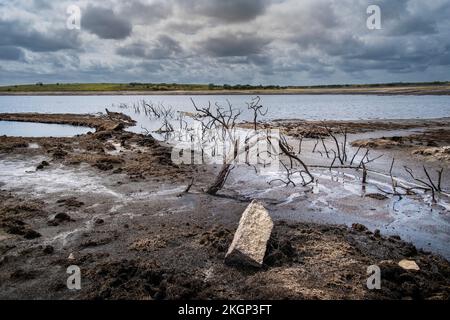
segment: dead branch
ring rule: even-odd
[[[287,188],[291,183],[293,187],[296,187],[296,185],[294,181],[292,180],[292,176],[295,172],[290,169],[285,165],[283,161],[280,161],[280,162],[285,169],[286,173],[286,181],[282,179],[275,179],[270,181],[269,184],[270,185],[275,182],[281,182],[285,184]]]
[[[441,169],[437,171],[438,175],[438,191],[442,192],[442,185],[441,187],[443,173],[444,169],[442,167]]]
[[[333,132],[329,127],[325,125],[324,127],[328,134],[334,141],[336,146],[337,154],[337,158],[343,166],[345,162],[344,159],[344,158],[341,153],[341,148],[338,140],[336,136]]]
[[[423,180],[418,178],[414,176],[412,169],[406,166],[404,166],[405,171],[410,175],[413,180],[417,182],[422,184],[427,187],[426,190],[427,191],[431,191],[432,195],[433,202],[436,202],[435,193],[436,189],[434,188],[433,184],[428,183]],[[424,168],[425,170],[425,167]]]
[[[265,116],[267,115],[268,111],[268,109],[267,108],[265,112],[262,111],[263,106],[259,104],[261,99],[258,95],[257,97],[253,98],[251,102],[247,104],[249,110],[253,110],[253,119],[254,129],[256,132],[257,128],[257,121],[258,115]]]
[[[194,184],[194,177],[192,177],[191,180],[184,191],[177,196],[177,197],[181,197],[185,194],[189,193],[190,190]]]
[[[305,162],[303,161],[296,155],[292,152],[292,148],[287,142],[286,138],[282,135],[279,140],[279,146],[282,153],[287,156],[290,160],[291,161],[295,160],[296,161],[303,167],[303,171],[307,174],[310,180],[306,182],[306,185],[311,183],[315,180],[313,176],[310,172]]]
[[[353,165],[353,163],[356,157],[359,153],[360,149],[361,151],[361,146],[359,146],[357,150],[353,156],[351,160],[350,165]]]
[[[363,172],[362,183],[365,184],[367,183],[367,176],[368,174],[367,169],[364,163],[362,163]]]
[[[327,158],[329,158],[329,152],[324,141],[324,138],[323,137],[319,138],[321,139],[323,147],[325,151]]]
[[[302,151],[302,144],[304,137],[302,134],[299,139],[299,143],[298,148],[299,146],[298,151],[299,149],[298,154],[300,155]]]

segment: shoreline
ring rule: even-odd
[[[153,95],[157,96],[166,95],[376,95],[385,96],[408,95],[415,95],[419,96],[432,95],[446,96],[450,95],[450,86],[442,87],[399,87],[391,88],[387,87],[375,88],[324,89],[292,89],[270,90],[213,90],[209,91],[201,90],[187,90],[165,91],[74,91],[20,91],[14,92],[0,91],[0,96],[99,96],[122,95]]]

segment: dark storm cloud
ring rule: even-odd
[[[206,16],[212,18],[216,18],[223,21],[232,22],[242,22],[252,20],[264,13],[269,2],[268,0],[191,0],[178,0],[179,4],[186,10],[192,13]]]
[[[120,10],[120,14],[130,19],[134,19],[137,23],[146,24],[150,24],[158,22],[163,20],[170,16],[172,12],[172,8],[168,1],[151,3],[147,3],[139,1],[133,1],[129,2],[124,2]]]
[[[240,33],[236,34],[230,33],[228,34],[220,35],[215,37],[211,37],[203,41],[199,45],[200,51],[204,52],[216,57],[222,57],[245,56],[253,55],[261,53],[266,45],[271,42],[270,40],[246,33]]]
[[[414,35],[427,35],[437,33],[436,25],[436,21],[431,19],[418,16],[403,18],[393,22],[390,28],[391,30],[390,34],[395,36]]]
[[[427,35],[437,33],[437,23],[446,18],[450,13],[450,2],[444,1],[428,2],[431,4],[427,6],[427,2],[422,2],[419,6],[418,1],[404,0],[398,0],[394,1],[390,0],[381,0],[373,2],[381,7],[382,19],[384,25],[383,29],[390,35],[394,36],[417,35]]]
[[[450,38],[440,35],[438,26],[444,19],[436,18],[449,11],[450,3],[442,1],[440,5],[427,5],[418,1],[404,0],[397,1],[374,1],[381,7],[382,21],[382,30],[371,31],[363,27],[363,19],[359,29],[345,28],[345,17],[341,11],[342,7],[337,6],[329,8],[328,14],[335,22],[334,27],[330,28],[316,18],[315,13],[307,16],[312,22],[313,28],[300,29],[298,33],[293,35],[290,39],[299,46],[300,50],[311,50],[318,56],[333,61],[333,69],[337,71],[351,72],[380,71],[392,74],[422,72],[431,66],[446,62],[446,46],[450,44]],[[367,5],[362,2],[359,12],[364,12]],[[347,14],[353,12],[352,7],[348,7]],[[312,68],[320,65],[317,63],[311,63]]]
[[[77,34],[73,33],[67,33],[67,30],[61,29],[56,29],[46,33],[37,31],[31,28],[25,22],[14,20],[10,20],[8,21],[4,20],[0,22],[0,45],[15,46],[30,50],[36,52],[46,52],[57,51],[67,49],[76,49],[79,44]]]
[[[81,14],[81,30],[65,30],[67,5],[78,4],[70,0],[53,1],[49,0],[0,0],[0,54],[3,82],[7,79],[30,79],[33,83],[41,79],[70,79],[74,81],[161,81],[165,82],[180,81],[190,82],[303,84],[316,83],[366,82],[447,80],[450,73],[450,4],[449,0],[253,0],[137,0],[128,2],[117,0],[80,0]],[[369,30],[366,25],[368,4],[380,5],[382,18],[382,30]]]
[[[443,47],[433,41],[412,42],[407,40],[389,39],[381,42],[365,44],[354,50],[354,52],[341,57],[341,61],[338,64],[342,70],[350,72],[355,72],[371,70],[383,70],[392,73],[403,73],[422,72],[432,65],[449,65],[450,59],[445,59],[449,52],[448,48]]]
[[[17,47],[11,46],[0,46],[0,60],[24,60],[25,56],[23,50]]]
[[[124,18],[116,15],[112,9],[109,9],[100,7],[88,6],[83,12],[81,22],[82,20],[82,28],[87,30],[103,39],[113,39],[117,40],[124,39],[130,36],[132,31],[132,26],[130,22]]]
[[[122,56],[129,57],[136,57],[156,60],[173,58],[179,55],[183,50],[179,43],[170,37],[166,35],[161,35],[154,41],[150,43],[133,43],[129,45],[121,47],[117,50],[117,53]]]

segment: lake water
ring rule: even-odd
[[[90,128],[84,127],[78,127],[69,125],[51,124],[35,123],[31,123],[11,121],[0,121],[0,135],[31,137],[69,137],[96,131]]]
[[[266,116],[261,118],[266,120],[275,119],[337,120],[388,119],[422,119],[450,117],[450,96],[387,96],[365,95],[269,95],[261,97],[261,104],[269,110]],[[251,114],[247,109],[246,102],[250,102],[253,96],[243,95],[188,96],[184,95],[130,96],[119,95],[115,96],[0,96],[0,113],[32,112],[47,113],[89,113],[104,112],[105,108],[116,111],[121,111],[130,115],[139,122],[134,131],[139,131],[142,126],[153,130],[154,124],[149,123],[145,116],[135,114],[133,110],[123,110],[117,107],[121,104],[134,104],[144,99],[156,104],[161,103],[178,111],[194,111],[191,98],[200,106],[206,105],[209,101],[226,106],[228,100],[234,107],[243,110],[242,119],[251,120]],[[0,135],[7,134],[4,130],[0,129]]]

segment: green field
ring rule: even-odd
[[[266,91],[270,92],[283,91],[298,91],[321,90],[325,91],[330,90],[354,90],[356,91],[366,89],[373,90],[383,88],[387,89],[410,88],[421,88],[422,90],[435,89],[448,89],[450,82],[429,82],[427,83],[393,83],[381,84],[339,85],[305,86],[284,86],[268,85],[270,86],[234,85],[196,84],[140,83],[130,83],[126,84],[114,83],[66,83],[46,84],[40,83],[24,85],[20,85],[0,86],[0,93],[16,93],[75,92],[73,93],[82,92],[131,92],[135,91],[140,92],[171,92],[175,91],[188,92],[195,92],[236,91],[262,92]]]

